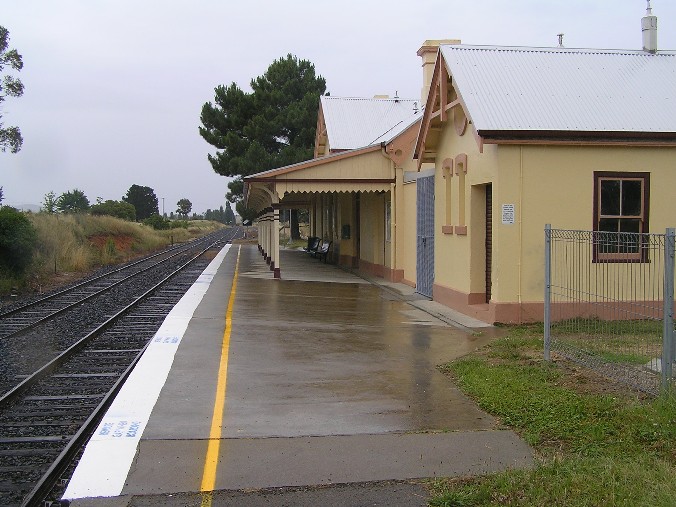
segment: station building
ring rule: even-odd
[[[543,320],[544,226],[548,223],[559,229],[630,232],[661,232],[676,224],[676,51],[657,51],[655,16],[644,17],[644,50],[621,50],[479,46],[462,45],[458,40],[426,41],[417,53],[422,58],[423,84],[421,100],[377,97],[365,99],[322,97],[319,109],[314,159],[244,178],[247,205],[259,210],[259,239],[276,277],[284,274],[279,263],[279,210],[283,208],[309,208],[312,234],[331,242],[330,261],[415,287],[417,292],[484,322],[518,323]],[[625,256],[617,261],[642,262]]]

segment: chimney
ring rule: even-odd
[[[421,92],[422,99],[420,104],[426,104],[428,96],[439,46],[449,44],[461,44],[461,40],[457,39],[444,39],[440,40],[426,40],[416,54],[422,58],[423,78],[423,84]]]
[[[643,17],[641,21],[642,28],[643,50],[653,54],[657,52],[657,17],[653,15],[650,3],[650,0],[647,0],[647,5],[646,16]]]

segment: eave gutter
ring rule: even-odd
[[[270,177],[252,177],[247,181],[257,183],[307,183],[364,183],[385,184],[394,183],[394,180],[390,178],[312,178],[287,178],[279,179],[275,176]]]
[[[667,146],[676,145],[676,132],[635,132],[613,131],[576,131],[572,132],[560,131],[512,131],[490,130],[481,130],[477,132],[485,144],[550,144],[573,145],[612,145],[625,144],[645,146]]]

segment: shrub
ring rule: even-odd
[[[76,189],[64,193],[56,200],[56,206],[58,210],[64,213],[78,213],[83,212],[89,209],[90,205],[89,201],[84,192],[78,189]]]
[[[170,228],[170,222],[158,214],[154,214],[142,221],[144,224],[152,227],[157,230],[162,230]]]
[[[11,207],[2,207],[0,210],[0,268],[11,273],[22,274],[31,263],[33,252],[36,242],[36,233],[34,228],[28,218],[22,213]]]
[[[105,202],[91,206],[90,211],[91,214],[97,216],[104,215],[111,216],[129,221],[135,221],[136,217],[136,212],[135,208],[132,204],[122,201],[106,200]]]
[[[177,229],[179,228],[188,229],[188,221],[186,220],[173,220],[175,221],[171,221],[170,226],[171,229]]]

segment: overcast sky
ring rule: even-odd
[[[24,68],[18,75],[25,85],[24,97],[6,100],[1,111],[3,124],[20,126],[25,142],[19,154],[0,153],[0,186],[4,187],[5,205],[40,204],[49,190],[59,194],[79,187],[92,203],[98,198],[119,200],[133,183],[152,187],[166,212],[175,211],[177,200],[188,197],[197,213],[223,205],[228,179],[214,174],[206,155],[214,150],[198,134],[201,105],[212,100],[215,86],[234,82],[248,91],[251,78],[263,74],[272,61],[289,53],[314,63],[332,96],[372,96],[380,93],[418,99],[422,77],[417,50],[425,39],[457,38],[470,45],[557,46],[557,33],[565,33],[564,46],[641,50],[641,18],[646,12],[646,0],[343,0],[337,1],[311,0],[0,0],[0,24],[10,30],[10,45],[23,56]],[[658,48],[676,50],[676,1],[652,0],[653,13],[658,16]]]

